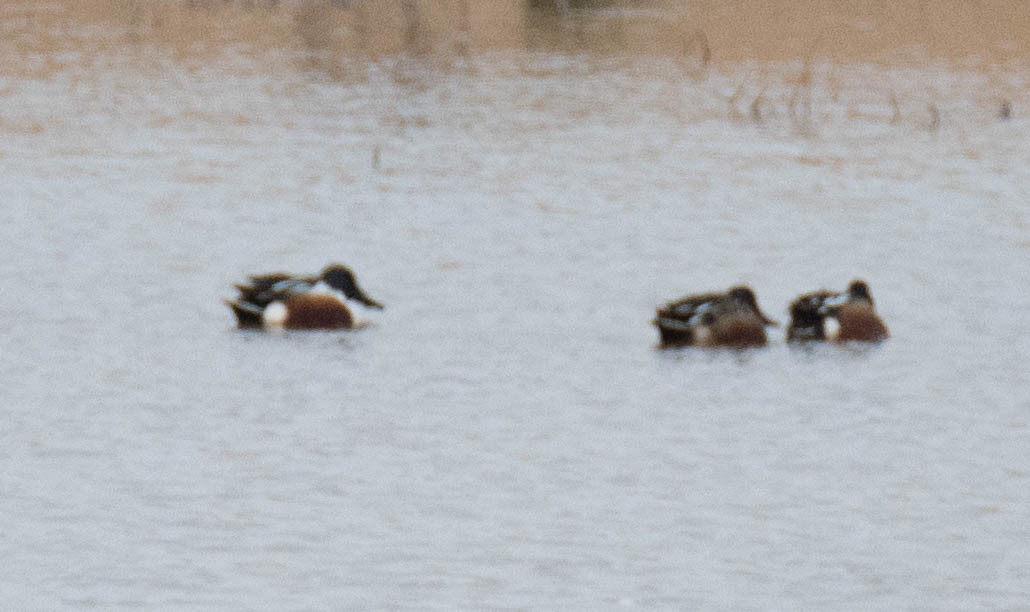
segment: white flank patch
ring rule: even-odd
[[[349,308],[353,312],[356,302],[348,299],[344,293],[328,285],[322,281],[319,281],[309,289],[305,293],[316,295],[326,295],[335,297],[340,302]]]
[[[351,314],[352,318],[352,324],[355,326],[361,326],[368,323],[368,315],[371,309],[360,302],[356,300],[351,300],[342,292],[328,285],[322,281],[318,281],[307,293],[322,295],[330,295],[334,297],[347,307]]]
[[[693,344],[701,346],[707,345],[711,340],[711,329],[707,326],[697,326],[694,330]]]
[[[321,295],[337,295],[342,301],[346,300],[345,296],[321,280],[309,288],[306,293]]]
[[[351,314],[354,326],[362,326],[368,323],[368,314],[370,309],[364,306],[362,303],[355,300],[349,301],[343,300]]]
[[[827,340],[835,340],[839,337],[840,331],[840,324],[836,317],[826,317],[824,320],[824,333]]]
[[[263,313],[263,323],[268,326],[283,326],[286,320],[288,312],[285,304],[280,301],[276,301],[269,304],[265,309]]]

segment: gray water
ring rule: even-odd
[[[1030,266],[1026,185],[1030,184],[1030,95],[1023,70],[992,77],[950,66],[817,65],[812,117],[792,121],[784,66],[736,65],[695,78],[669,59],[519,51],[487,53],[445,65],[406,55],[353,63],[344,79],[293,53],[227,48],[213,60],[193,61],[146,46],[23,61],[56,62],[43,72],[13,71],[0,79],[0,371],[1,601],[4,609],[276,610],[365,608],[708,609],[1027,609],[1030,605]],[[867,279],[893,337],[881,346],[788,347],[774,328],[768,348],[744,351],[658,351],[651,319],[656,305],[686,293],[751,283],[765,311],[786,322],[786,306],[797,294],[825,287],[840,290],[856,277]],[[313,273],[332,260],[351,265],[367,292],[387,306],[368,330],[343,333],[239,332],[222,300],[246,274],[276,270]],[[1000,77],[1012,97],[1015,118],[998,122],[989,85]],[[748,111],[766,77],[760,118]]]

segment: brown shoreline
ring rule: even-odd
[[[697,0],[608,1],[599,10],[581,9],[565,14],[541,8],[543,1],[398,0],[352,1],[349,9],[325,0],[281,0],[274,6],[263,0],[57,0],[40,5],[29,0],[15,0],[0,9],[5,40],[0,49],[23,45],[38,53],[75,46],[64,35],[72,24],[98,24],[121,33],[124,44],[147,42],[171,46],[182,52],[239,43],[268,48],[306,47],[344,54],[380,55],[400,52],[461,54],[494,48],[596,52],[610,54],[709,55],[713,62],[805,60],[813,59],[890,63],[939,60],[998,66],[1030,56],[1030,10],[1022,0],[995,0],[983,2],[913,0],[894,2],[887,0]]]

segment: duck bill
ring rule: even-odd
[[[359,289],[357,295],[353,298],[370,308],[381,310],[383,309],[383,305],[376,301],[372,299],[365,294]]]
[[[775,327],[781,326],[779,322],[768,317],[762,312],[756,309],[756,312],[765,325],[770,326],[777,326]]]

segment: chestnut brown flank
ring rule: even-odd
[[[310,294],[300,294],[289,297],[285,302],[288,314],[283,326],[292,329],[323,329],[346,328],[353,326],[353,319],[347,307],[334,296],[330,295]]]
[[[766,344],[767,340],[763,321],[751,313],[741,313],[728,315],[721,317],[714,322],[709,330],[711,334],[709,344],[716,346],[738,347],[761,346]]]
[[[837,316],[840,327],[838,341],[865,341],[870,342],[882,340],[889,337],[888,329],[876,314],[871,305],[865,302],[853,302],[842,305],[839,309]]]

